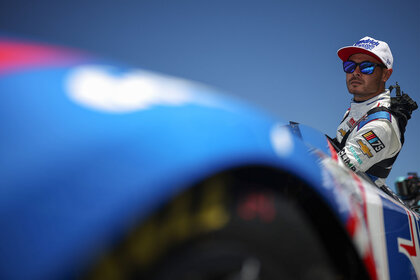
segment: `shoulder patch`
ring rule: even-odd
[[[371,145],[373,149],[377,152],[381,151],[385,146],[383,143],[372,130],[371,130],[366,133],[362,135],[365,140]]]
[[[373,156],[370,150],[367,145],[366,146],[362,140],[358,140],[357,142],[360,148],[360,149],[363,153],[364,154],[369,158],[373,157]]]

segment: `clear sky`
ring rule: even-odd
[[[131,0],[113,1],[109,0],[35,1],[0,1],[0,31],[52,43],[76,47],[142,68],[189,79],[213,86],[228,94],[244,99],[285,120],[291,120],[309,125],[329,135],[333,134],[351,100],[345,85],[345,75],[336,52],[340,47],[351,45],[366,35],[385,41],[390,45],[394,58],[394,72],[387,86],[398,81],[404,91],[420,104],[420,0],[415,0],[291,1],[219,1]],[[420,172],[420,109],[415,111],[407,127],[406,142],[387,181],[388,185],[393,186],[395,178],[411,171]]]

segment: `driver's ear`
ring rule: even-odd
[[[382,80],[384,82],[386,82],[390,77],[393,71],[393,69],[386,69],[383,71]]]

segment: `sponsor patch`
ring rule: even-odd
[[[373,131],[370,131],[362,135],[365,140],[371,145],[373,149],[377,152],[381,151],[385,146],[382,142],[376,135]]]
[[[341,135],[341,136],[345,137],[344,136],[346,133],[347,132],[342,129],[339,129],[339,131]]]
[[[361,140],[358,140],[357,142],[360,148],[363,153],[364,154],[370,158],[373,157],[373,156],[370,150],[366,144]]]
[[[366,39],[364,40],[360,40],[356,43],[353,45],[355,46],[363,48],[369,50],[371,50],[380,44],[379,42],[372,39]]]
[[[360,158],[358,154],[356,152],[353,147],[350,146],[349,149],[352,153],[355,158],[360,165],[364,162],[360,159]]]
[[[353,126],[356,122],[352,117],[351,119],[346,122],[349,128],[352,128]]]
[[[356,169],[353,163],[352,164],[349,158],[345,152],[344,150],[341,150],[338,154],[346,165],[348,167],[353,171],[354,171],[355,173]]]

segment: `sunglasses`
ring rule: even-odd
[[[385,68],[385,65],[381,64],[377,64],[372,62],[366,61],[360,62],[362,63],[358,63],[348,60],[350,61],[344,61],[343,64],[343,68],[344,72],[349,73],[353,73],[358,65],[359,65],[360,72],[364,74],[368,74],[368,75],[372,74],[377,66],[382,67],[380,68]]]

